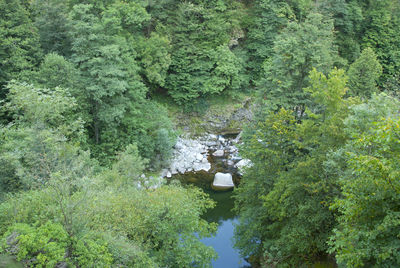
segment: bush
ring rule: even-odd
[[[19,261],[23,261],[27,266],[44,267],[54,267],[58,263],[64,261],[64,257],[69,243],[68,235],[61,225],[56,223],[47,222],[46,224],[39,227],[32,227],[26,224],[13,224],[3,236],[1,242],[1,252],[16,256]]]

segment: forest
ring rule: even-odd
[[[217,254],[213,248],[201,242],[201,238],[213,236],[218,226],[201,217],[216,204],[201,188],[171,180],[151,181],[144,179],[170,165],[176,143],[183,130],[177,126],[176,110],[188,118],[206,113],[215,98],[233,106],[238,98],[250,99],[253,115],[252,120],[240,126],[242,133],[239,154],[250,161],[233,193],[234,209],[238,216],[233,241],[235,248],[255,267],[311,267],[320,260],[330,259],[339,267],[400,267],[400,1],[393,0],[0,0],[0,193],[0,267],[104,267],[210,267]]]

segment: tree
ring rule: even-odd
[[[398,34],[400,27],[400,19],[399,21],[400,8],[399,1],[385,0],[383,1],[369,1],[365,6],[365,19],[363,25],[362,47],[365,48],[369,47],[374,49],[379,61],[383,68],[383,74],[380,80],[380,84],[398,73],[399,65],[400,67],[399,49],[400,39],[398,38]]]
[[[43,87],[49,88],[53,88],[60,87],[68,90],[75,98],[80,99],[81,95],[78,88],[79,84],[79,74],[74,65],[62,56],[54,53],[51,53],[46,55],[38,70],[31,79],[36,80],[39,85]]]
[[[57,87],[52,89],[36,87],[25,83],[11,81],[7,86],[9,93],[7,97],[8,102],[4,105],[3,109],[8,111],[14,119],[14,126],[19,127],[30,127],[38,129],[50,129],[57,130],[58,134],[62,135],[71,139],[76,139],[83,138],[83,120],[76,114],[77,106],[76,98],[72,97],[68,90]]]
[[[171,63],[171,57],[170,52],[171,48],[170,44],[170,40],[166,37],[153,32],[150,37],[144,41],[140,51],[141,62],[145,76],[152,87],[164,87],[168,69]]]
[[[89,160],[89,154],[80,151],[76,146],[65,144],[66,140],[72,141],[78,144],[85,141],[82,120],[75,115],[76,104],[75,99],[68,95],[67,91],[57,88],[52,90],[36,88],[34,86],[21,83],[13,82],[8,85],[9,92],[7,104],[3,107],[14,117],[14,122],[0,129],[2,140],[0,144],[0,161],[4,164],[4,168],[1,172],[1,187],[3,192],[12,192],[17,190],[41,187],[48,182],[53,173],[61,172],[61,174],[66,171],[77,176],[88,171],[93,162]]]
[[[208,8],[205,4],[199,3],[191,3],[181,2],[176,13],[176,19],[172,22],[170,26],[172,30],[172,43],[171,64],[165,86],[169,93],[176,102],[180,104],[189,103],[199,97],[209,94],[217,94],[226,89],[236,88],[239,86],[237,78],[240,68],[240,63],[228,47],[230,37],[229,33],[235,27],[232,14],[228,17],[222,12],[228,8],[223,2],[217,2],[223,6],[214,9]]]
[[[151,190],[138,190],[133,187],[125,187],[121,189],[109,188],[96,190],[94,198],[90,198],[88,206],[83,210],[90,222],[89,227],[100,232],[109,230],[118,235],[127,237],[129,242],[144,250],[158,266],[183,267],[197,266],[206,268],[215,254],[212,248],[206,246],[200,242],[198,237],[209,236],[215,228],[215,224],[210,224],[199,217],[208,208],[213,207],[213,202],[198,188],[191,188],[187,189],[174,185],[170,185]],[[130,259],[126,266],[133,266],[136,260]]]
[[[124,116],[130,101],[141,101],[144,97],[146,89],[139,79],[137,72],[137,66],[130,52],[127,44],[125,38],[116,35],[121,29],[119,18],[110,19],[106,16],[103,21],[91,13],[93,11],[91,5],[75,5],[71,15],[71,25],[73,60],[81,72],[82,82],[81,86],[84,91],[85,101],[89,107],[90,124],[91,136],[96,144],[100,144],[102,139],[101,135],[102,131],[109,129],[117,128]]]
[[[184,267],[195,265],[205,267],[215,255],[214,251],[200,242],[198,237],[209,236],[215,227],[199,217],[207,208],[213,207],[213,202],[199,189],[188,189],[175,185],[164,186],[158,185],[157,189],[145,189],[134,183],[142,172],[146,162],[139,156],[137,146],[129,145],[124,152],[120,153],[111,170],[104,168],[100,169],[96,161],[90,158],[89,153],[81,150],[75,139],[69,137],[74,125],[80,126],[73,133],[79,132],[83,124],[72,115],[76,106],[75,99],[62,89],[42,89],[22,83],[12,82],[9,86],[9,99],[5,107],[14,115],[14,123],[0,129],[1,138],[0,147],[0,162],[3,166],[0,176],[2,189],[10,193],[1,197],[0,212],[0,252],[14,255],[23,263],[52,266],[58,264],[85,267],[93,264],[102,267],[120,266],[139,267],[172,266]]]
[[[311,13],[303,23],[292,22],[288,24],[287,28],[278,36],[274,44],[274,53],[272,57],[264,63],[265,74],[259,86],[263,98],[268,104],[272,110],[279,110],[279,106],[288,109],[294,109],[299,117],[305,112],[305,107],[309,102],[309,98],[307,93],[302,90],[309,85],[308,74],[314,68],[322,72],[328,72],[337,60],[337,51],[333,43],[333,25],[331,20],[326,20],[321,14]]]
[[[360,56],[350,67],[348,72],[349,78],[349,83],[350,93],[354,96],[359,96],[365,98],[369,98],[372,94],[377,92],[377,82],[382,73],[382,67],[377,59],[377,57],[374,52],[371,48],[367,48],[362,51]]]
[[[144,171],[145,167],[148,162],[148,160],[141,158],[136,144],[131,144],[126,147],[125,151],[119,153],[116,160],[113,165],[112,170],[117,173],[117,178],[121,181],[117,182],[115,179],[113,183],[118,183],[122,187],[127,185],[131,185],[138,182],[140,183],[140,178]]]
[[[335,37],[335,43],[338,47],[339,55],[350,63],[354,62],[359,57],[360,51],[362,33],[363,21],[364,19],[362,5],[353,0],[349,1],[343,0],[324,0],[319,5],[319,10],[328,17],[332,17],[334,19]]]
[[[40,38],[40,44],[45,54],[52,53],[56,53],[66,57],[70,56],[71,50],[71,38],[69,34],[70,29],[69,28],[70,23],[68,17],[68,13],[69,9],[66,1],[54,0],[34,0],[32,4],[35,16],[34,17],[34,25],[37,27]]]
[[[255,255],[265,265],[277,265],[298,266],[305,263],[310,263],[328,250],[327,242],[335,225],[334,213],[329,210],[329,205],[339,193],[334,169],[325,163],[331,150],[342,147],[348,137],[343,131],[343,122],[349,111],[349,106],[355,101],[342,99],[347,91],[346,84],[347,79],[343,70],[334,69],[327,77],[314,69],[310,74],[310,86],[306,90],[311,96],[314,104],[305,110],[308,116],[299,121],[294,113],[283,108],[276,113],[271,111],[263,121],[259,121],[253,128],[249,129],[241,153],[253,163],[252,167],[248,168],[236,193],[236,204],[240,217],[235,236],[236,246],[246,255]]]
[[[0,98],[4,98],[6,94],[6,90],[3,88],[8,81],[18,78],[21,72],[30,70],[37,67],[41,59],[41,52],[39,40],[39,36],[27,10],[23,6],[19,0],[15,0],[11,1],[7,0],[0,0],[0,40],[2,40],[0,47],[0,82],[1,94]]]
[[[17,256],[24,261],[35,260],[41,263],[64,262],[72,265],[87,266],[96,263],[100,266],[155,267],[161,266],[188,267],[194,265],[206,268],[215,254],[212,248],[200,243],[199,238],[210,235],[216,226],[205,221],[199,217],[208,208],[213,207],[213,202],[198,188],[186,189],[177,185],[163,186],[153,190],[138,189],[127,184],[123,187],[116,186],[116,181],[108,181],[107,172],[87,180],[77,177],[70,177],[66,180],[56,177],[52,178],[48,187],[38,190],[21,193],[10,197],[0,204],[0,235],[2,239],[1,250]],[[34,249],[39,247],[47,249],[45,253]],[[83,183],[73,184],[80,181]]]
[[[275,39],[290,21],[294,21],[296,18],[291,6],[287,1],[258,0],[254,2],[250,9],[251,13],[249,17],[249,28],[245,45],[250,57],[246,64],[251,74],[253,83],[257,81],[263,73],[263,69],[262,66],[264,61],[273,55],[273,47]]]
[[[123,147],[130,143],[136,143],[138,147],[141,156],[145,159],[149,159],[149,166],[154,169],[158,169],[166,165],[172,154],[173,147],[176,141],[176,134],[173,128],[172,122],[168,115],[166,108],[153,101],[147,101],[143,103],[131,103],[128,108],[127,115],[122,122],[122,129],[125,131],[120,131],[116,137],[111,136],[115,142],[115,140],[119,140]]]
[[[399,120],[398,109],[399,101],[384,94],[374,95],[368,102],[352,107],[352,113],[346,120],[346,131],[352,136],[341,151],[336,152],[337,158],[343,162],[337,166],[341,169],[340,183],[342,194],[331,207],[340,213],[338,219],[339,224],[335,229],[330,241],[331,252],[335,252],[338,263],[351,267],[361,267],[365,266],[378,267],[391,267],[399,265],[398,255],[399,245],[398,240],[399,216],[398,200],[399,186],[398,173],[400,169],[398,163],[399,148],[398,144]]]

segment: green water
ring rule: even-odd
[[[236,215],[233,210],[234,204],[232,196],[233,190],[225,191],[215,191],[211,189],[211,185],[216,169],[209,172],[189,172],[182,175],[177,175],[172,178],[180,180],[184,184],[191,183],[201,188],[216,202],[216,206],[212,209],[207,211],[202,217],[209,222],[214,222],[218,223],[218,228],[215,236],[200,240],[205,244],[214,248],[218,255],[218,258],[212,262],[213,267],[218,268],[229,268],[250,267],[248,263],[240,256],[238,251],[233,246],[234,224],[237,222]],[[219,169],[218,169],[218,171],[224,171]]]
[[[200,240],[205,244],[214,248],[218,255],[218,259],[212,262],[213,267],[218,268],[233,268],[252,267],[245,259],[241,257],[238,251],[233,246],[234,227],[237,222],[237,216],[233,210],[234,205],[234,201],[232,197],[233,191],[214,191],[211,187],[215,173],[220,172],[233,174],[233,180],[236,186],[240,184],[240,176],[238,176],[235,169],[229,166],[224,162],[224,158],[213,157],[211,153],[208,159],[211,164],[211,169],[207,172],[203,171],[197,172],[188,172],[182,175],[181,174],[175,175],[172,178],[180,181],[184,184],[193,184],[203,189],[216,203],[216,207],[206,212],[202,217],[209,222],[216,222],[219,226],[215,236]],[[334,260],[329,260],[325,259],[312,265],[305,266],[305,267],[320,268],[333,268],[337,266]]]
[[[216,203],[216,207],[208,211],[202,217],[209,222],[214,222],[218,223],[218,228],[215,236],[200,240],[205,244],[214,248],[218,255],[218,258],[212,262],[213,267],[218,268],[228,268],[251,267],[240,255],[238,251],[233,246],[234,224],[237,223],[236,215],[233,210],[234,205],[234,201],[232,197],[233,190],[223,191],[214,191],[211,187],[214,178],[214,174],[218,172],[229,172],[233,175],[233,179],[236,185],[239,183],[239,177],[233,168],[228,166],[223,162],[223,158],[219,158],[210,156],[208,159],[212,165],[211,169],[207,172],[203,171],[197,172],[188,172],[183,175],[176,175],[172,178],[179,180],[184,184],[193,184],[203,189]]]

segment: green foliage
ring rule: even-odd
[[[398,34],[400,27],[399,13],[400,9],[399,1],[385,0],[383,1],[371,1],[366,5],[365,12],[365,17],[362,41],[362,48],[370,47],[374,49],[379,61],[383,68],[383,81],[398,73],[398,69],[400,65],[399,51],[400,51],[399,47],[400,41]]]
[[[215,227],[199,217],[205,210],[213,206],[213,202],[198,188],[185,189],[177,185],[166,186],[153,190],[138,190],[128,185],[122,188],[112,185],[108,186],[92,184],[85,182],[86,189],[81,187],[70,196],[64,195],[59,189],[69,182],[53,180],[53,186],[39,191],[31,191],[16,195],[0,205],[1,218],[0,231],[2,235],[17,221],[26,225],[33,225],[32,231],[44,244],[51,240],[47,239],[36,229],[45,228],[48,221],[54,222],[67,237],[69,254],[65,255],[63,260],[67,262],[82,266],[91,263],[96,263],[100,266],[125,265],[132,267],[144,267],[140,265],[150,264],[154,267],[160,266],[185,267],[195,265],[201,267],[206,267],[215,255],[214,251],[200,242],[199,237],[209,236]],[[65,245],[54,240],[54,247],[65,249]],[[56,258],[48,258],[53,261],[60,261]],[[64,221],[65,216],[69,217],[68,222]]]
[[[257,81],[263,73],[263,69],[262,66],[264,61],[273,55],[273,51],[274,42],[279,33],[284,29],[290,20],[294,20],[295,16],[291,7],[286,1],[257,0],[259,1],[254,1],[253,5],[251,6],[249,18],[250,19],[246,42],[246,48],[248,51],[250,59],[246,62],[246,66],[249,70],[251,74],[253,83]]]
[[[367,48],[362,51],[360,56],[350,67],[348,72],[349,78],[349,82],[350,94],[354,96],[359,96],[365,98],[369,98],[372,93],[377,93],[377,82],[382,73],[382,67],[379,62],[374,52],[371,48]]]
[[[16,224],[10,227],[6,233],[2,236],[1,245],[1,251],[6,253],[15,255],[17,256],[17,260],[22,261],[29,266],[42,267],[53,267],[64,260],[64,256],[66,252],[69,243],[67,234],[61,225],[48,222],[47,223],[37,228],[24,224]]]
[[[34,21],[35,26],[37,27],[40,38],[40,43],[41,47],[45,53],[56,53],[65,56],[69,56],[71,52],[71,39],[69,35],[69,30],[68,7],[66,1],[58,0],[33,0],[31,6],[32,4],[33,13],[35,14]]]
[[[119,177],[122,181],[118,183],[122,186],[129,184],[131,185],[135,182],[138,181],[143,172],[148,161],[140,157],[137,145],[135,144],[131,144],[126,147],[125,151],[121,152],[117,157],[116,161],[113,165],[112,169],[118,173]],[[117,183],[115,180],[113,183]]]
[[[111,0],[112,4],[107,7],[104,11],[102,15],[105,22],[115,23],[115,21],[118,21],[119,26],[125,31],[132,34],[139,34],[143,27],[147,24],[151,17],[147,12],[145,8],[144,3],[140,3],[140,1],[115,1]]]
[[[336,200],[332,207],[340,212],[338,219],[339,223],[330,242],[331,252],[336,252],[336,257],[339,263],[351,267],[393,267],[399,265],[397,252],[399,247],[397,233],[399,224],[397,198],[399,192],[398,181],[398,135],[399,129],[398,100],[382,94],[373,96],[370,102],[352,107],[353,113],[346,121],[346,131],[351,134],[352,139],[348,141],[345,147],[336,153],[342,159],[340,184],[342,191],[342,196]]]
[[[207,267],[215,256],[214,250],[199,243],[199,237],[210,235],[216,228],[199,217],[213,204],[201,190],[171,185],[156,185],[139,177],[146,168],[155,171],[167,165],[176,137],[166,109],[155,101],[168,93],[187,112],[205,113],[218,93],[235,97],[256,87],[260,89],[259,113],[243,135],[242,156],[251,160],[252,166],[247,168],[236,194],[236,208],[240,215],[235,241],[242,254],[260,260],[261,265],[292,266],[308,265],[328,252],[337,257],[340,266],[398,267],[399,188],[398,181],[399,100],[377,92],[381,90],[397,97],[400,83],[400,5],[398,0],[365,1],[357,0],[276,0],[237,1],[233,0],[149,0],[131,1],[109,0],[0,0],[0,94],[3,124],[0,128],[0,251],[8,256],[17,256],[25,266],[53,267],[67,265],[81,267]],[[349,63],[349,98],[345,99],[347,76],[332,66],[347,67]],[[88,148],[103,168],[90,155]]]
[[[181,187],[171,185],[148,191],[136,190],[134,188],[126,187],[117,191],[112,189],[100,190],[85,208],[85,213],[89,218],[89,224],[91,228],[100,231],[110,230],[114,233],[126,236],[132,242],[136,245],[141,245],[142,249],[148,252],[161,267],[188,267],[194,265],[201,267],[206,267],[215,256],[212,249],[199,242],[195,232],[201,237],[208,236],[216,226],[208,224],[205,220],[200,219],[200,215],[208,208],[213,207],[213,202],[198,188],[185,189]]]
[[[31,20],[29,12],[25,9],[20,0],[0,0],[0,40],[2,40],[0,44],[0,87],[2,91],[4,90],[3,87],[7,82],[20,76],[22,71],[28,71],[38,65],[41,58],[41,52],[39,40],[39,36],[36,29]],[[4,92],[1,93],[1,98],[4,98]]]
[[[150,37],[143,42],[143,45],[140,51],[141,59],[141,63],[146,77],[150,84],[154,87],[163,87],[165,84],[165,80],[167,76],[167,71],[171,63],[170,46],[170,40],[166,37],[153,32]]]
[[[46,55],[43,61],[40,66],[38,71],[35,75],[35,79],[40,86],[54,89],[53,88],[59,87],[67,89],[73,96],[77,97],[81,96],[80,95],[77,88],[78,84],[78,73],[73,64],[67,60],[65,58],[54,53],[51,53]]]
[[[290,111],[282,109],[276,113],[270,112],[263,121],[259,122],[249,130],[242,151],[245,157],[251,160],[254,165],[247,170],[240,186],[236,193],[236,207],[240,214],[240,223],[236,231],[236,244],[245,255],[253,255],[264,258],[269,265],[282,265],[297,266],[303,263],[311,262],[316,259],[327,250],[327,241],[335,224],[334,214],[329,209],[329,204],[338,193],[335,173],[329,166],[322,168],[329,152],[335,148],[339,148],[346,140],[346,136],[343,132],[343,121],[346,117],[352,100],[343,100],[346,90],[346,78],[343,70],[333,70],[328,77],[314,69],[309,76],[311,86],[305,90],[313,97],[314,105],[306,110],[307,117],[300,122],[295,119],[295,115]]]
[[[262,97],[268,104],[272,110],[278,110],[280,106],[289,109],[294,109],[300,116],[304,113],[306,105],[310,103],[308,94],[302,90],[309,85],[308,75],[312,68],[325,73],[329,71],[337,59],[337,52],[333,44],[333,25],[331,20],[326,20],[321,14],[315,13],[311,13],[303,23],[292,22],[288,24],[287,28],[276,38],[274,45],[274,55],[264,63],[265,75],[260,85]]]
[[[87,236],[75,240],[73,246],[73,260],[76,265],[80,267],[94,267],[92,266],[101,267],[112,267],[113,261],[114,261],[112,255],[109,251],[107,242],[100,238],[95,233],[89,233],[85,235]]]
[[[241,67],[240,63],[236,57],[230,50],[228,46],[230,38],[229,34],[236,25],[232,14],[225,10],[229,8],[221,1],[217,3],[221,5],[219,8],[208,8],[206,4],[184,2],[180,3],[176,12],[175,19],[170,26],[172,29],[172,42],[171,63],[165,87],[174,100],[180,104],[186,103],[206,94],[216,94],[221,92],[226,89],[237,88],[239,85],[236,77]]]
[[[103,240],[94,238],[94,234],[90,237],[84,237],[80,239],[71,239],[61,224],[49,222],[36,227],[25,224],[18,223],[9,227],[8,231],[4,233],[1,242],[1,247],[0,251],[11,255],[15,255],[17,259],[27,265],[37,267],[54,267],[62,263],[69,264],[74,264],[83,267],[88,267],[94,265],[104,267],[111,267],[113,259],[107,248],[107,244]],[[71,258],[68,257],[71,254]],[[72,249],[72,254],[70,252]]]
[[[75,115],[77,107],[76,100],[72,97],[68,91],[57,87],[53,89],[43,88],[39,88],[29,84],[12,81],[7,85],[9,91],[8,98],[8,102],[3,106],[14,118],[16,123],[22,126],[32,126],[35,128],[51,128],[59,131],[59,133],[68,137],[74,136],[77,138],[82,136],[83,128],[83,123],[81,119]]]
[[[176,135],[172,128],[172,123],[168,116],[166,108],[154,102],[147,101],[141,104],[132,103],[128,112],[128,116],[125,117],[122,124],[126,130],[118,135],[124,141],[137,144],[140,154],[144,158],[150,160],[150,165],[157,169],[167,163],[172,153],[173,145],[175,145]]]
[[[334,19],[335,33],[335,42],[338,48],[339,55],[344,58],[349,62],[354,62],[358,58],[360,51],[361,34],[363,25],[363,14],[362,5],[356,1],[336,0],[324,0],[320,5],[320,9],[323,14]]]
[[[85,140],[82,121],[73,114],[77,103],[64,89],[57,88],[53,90],[37,88],[23,83],[11,82],[8,86],[9,90],[8,101],[4,106],[14,117],[14,123],[0,129],[2,139],[0,145],[0,161],[6,166],[1,172],[1,190],[13,191],[23,188],[29,189],[45,185],[54,173],[71,174],[78,176],[90,170],[94,162],[90,160],[89,154],[81,151],[76,145],[67,144],[66,140],[78,143]]]
[[[146,89],[140,81],[137,81],[137,66],[131,54],[129,54],[129,48],[124,38],[116,35],[121,29],[121,21],[117,18],[113,19],[105,16],[103,20],[93,15],[93,7],[90,5],[76,5],[70,15],[71,19],[72,50],[74,63],[78,65],[81,73],[84,99],[88,107],[88,122],[90,125],[90,133],[96,145],[101,143],[101,132],[118,127],[125,114],[130,101],[140,101],[144,96]]]

